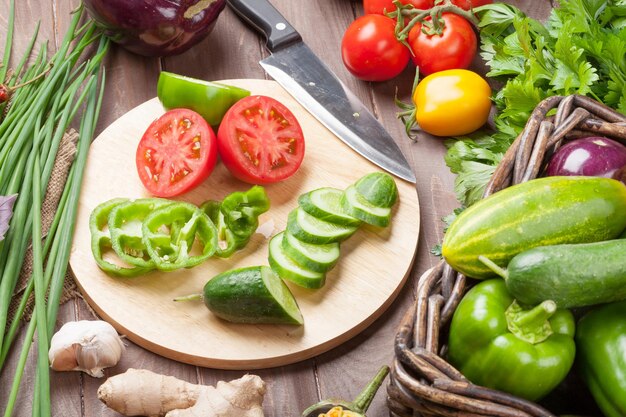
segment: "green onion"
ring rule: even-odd
[[[9,105],[0,104],[0,195],[18,193],[9,229],[0,246],[0,372],[19,333],[19,322],[23,317],[28,300],[34,291],[35,297],[34,313],[29,322],[14,375],[4,416],[9,417],[13,414],[30,348],[36,332],[37,367],[33,395],[33,416],[51,416],[48,348],[58,314],[59,304],[69,260],[81,186],[89,148],[94,134],[105,84],[104,72],[98,82],[102,61],[108,49],[108,41],[90,21],[79,27],[83,15],[82,6],[75,14],[58,50],[52,57],[48,58],[45,45],[27,68],[37,38],[38,26],[7,85],[29,83],[16,89]],[[41,204],[50,180],[56,157],[64,134],[77,116],[81,118],[76,158],[73,162],[51,226],[42,245]],[[32,273],[15,316],[9,317],[8,308],[19,278],[28,244],[32,245],[33,258]],[[14,0],[10,0],[9,27],[3,60],[0,67],[0,83],[7,77],[14,27]],[[89,60],[82,61],[94,43],[99,45]]]

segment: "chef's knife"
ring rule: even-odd
[[[384,128],[360,101],[315,55],[303,41],[300,35],[274,7],[266,0],[227,0],[230,7],[247,23],[267,37],[267,47],[272,54],[260,62],[261,66],[298,101],[324,125],[353,149],[380,167],[405,180],[415,183],[415,176],[398,146]]]

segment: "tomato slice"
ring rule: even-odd
[[[224,117],[218,131],[217,138],[219,153],[223,163],[235,177],[245,182],[256,184],[267,184],[283,180],[293,175],[301,165],[304,155],[305,143],[301,127],[293,113],[282,104],[273,98],[258,95],[243,98],[230,108]]]
[[[207,178],[213,170],[217,161],[217,146],[215,134],[205,120],[197,113],[188,109],[174,109],[167,112],[150,125],[140,140],[136,155],[136,165],[139,176],[144,186],[152,195],[160,197],[172,197],[189,191],[197,186]]]

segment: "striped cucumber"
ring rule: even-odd
[[[548,177],[536,179],[504,189],[478,202],[462,212],[450,226],[443,240],[442,253],[447,262],[456,270],[470,277],[481,279],[494,276],[493,272],[478,259],[481,254],[501,267],[505,267],[513,257],[519,253],[534,247],[570,243],[589,243],[617,238],[626,228],[626,186],[618,181],[606,178],[573,176],[569,177]]]
[[[537,247],[523,252],[513,257],[506,271],[494,266],[485,258],[486,264],[505,279],[508,291],[520,302],[535,305],[547,300],[554,300],[559,308],[581,307],[617,301],[626,299],[626,264],[624,256],[626,252],[626,239],[618,239],[608,241],[580,244],[568,244]]]

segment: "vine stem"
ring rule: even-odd
[[[397,10],[387,15],[398,20],[396,31],[396,36],[399,41],[406,44],[406,39],[410,31],[416,24],[424,22],[425,19],[430,18],[431,23],[431,27],[421,27],[425,34],[430,35],[441,34],[445,26],[441,18],[442,13],[453,13],[463,17],[469,21],[474,27],[478,28],[478,20],[474,13],[452,4],[451,0],[446,0],[441,4],[435,6],[429,9],[416,9],[409,5],[404,5],[399,0],[392,2],[397,6]],[[405,18],[410,18],[409,22],[405,24]]]

